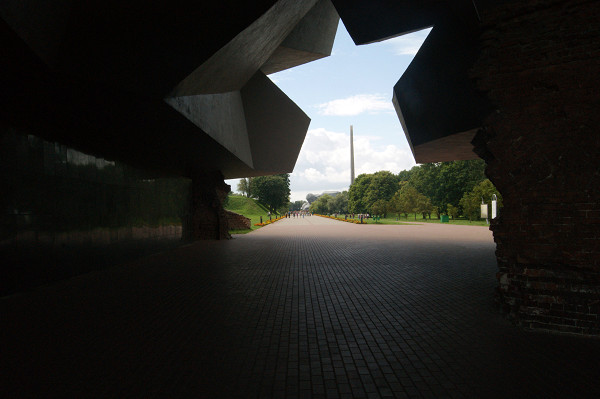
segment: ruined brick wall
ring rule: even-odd
[[[251,228],[251,219],[244,216],[240,214],[226,210],[225,210],[228,221],[229,229],[232,230],[242,230]]]
[[[224,183],[223,177],[220,172],[195,172],[190,174],[192,180],[191,187],[190,212],[187,223],[185,224],[183,234],[185,239],[190,240],[213,240],[226,239],[230,238],[228,222],[227,216],[223,207],[224,201],[230,190],[230,186]]]
[[[486,126],[475,138],[476,151],[487,161],[486,173],[503,195],[504,205],[502,214],[491,226],[497,246],[499,289],[499,299],[503,306],[523,327],[580,334],[600,335],[600,5],[597,0],[562,1],[514,1],[483,16],[482,55],[472,71],[479,84],[498,109],[486,122]]]

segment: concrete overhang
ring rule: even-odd
[[[169,98],[164,101],[209,136],[222,147],[237,158],[238,162],[222,159],[213,160],[211,163],[219,168],[226,178],[232,178],[292,172],[311,119],[278,88],[272,81],[259,71],[250,79],[240,91],[218,94],[210,94]],[[204,148],[197,148],[197,157],[203,157]]]
[[[122,1],[112,0],[3,0],[0,4],[0,15],[5,22],[52,71],[71,80],[105,87],[117,91],[136,93],[154,97],[165,97],[181,81],[242,32],[282,2],[274,0],[258,0],[251,2],[241,2],[237,0],[204,1],[184,0],[161,0],[155,1],[131,0]]]
[[[261,68],[262,72],[268,75],[277,72],[325,57],[330,55],[332,50],[334,40],[339,20],[339,16],[330,0],[320,0],[305,16],[294,28],[281,44]]]
[[[361,0],[332,0],[335,7],[347,30],[356,45],[360,45],[385,40],[393,37],[423,29],[431,26],[438,20],[439,16],[450,1],[446,0],[371,0],[367,1]]]
[[[71,0],[6,0],[0,4],[0,33],[5,53],[0,62],[0,82],[4,90],[0,94],[0,114],[3,124],[19,126],[50,141],[57,141],[98,156],[118,160],[162,173],[185,175],[194,169],[219,170],[228,178],[291,172],[310,122],[309,118],[262,73],[290,67],[330,54],[338,19],[330,0],[312,0],[300,2],[293,0],[242,2],[238,1],[202,2],[183,0],[144,2],[133,0],[125,4],[111,0],[79,2]]]
[[[434,27],[411,63],[395,86],[393,92],[393,102],[416,161],[418,163],[473,159],[477,158],[470,143],[475,133],[483,124],[484,118],[494,109],[483,93],[477,90],[475,83],[468,74],[478,54],[477,36],[461,25],[440,23]]]
[[[384,40],[433,26],[442,21],[452,19],[461,24],[473,24],[472,18],[476,18],[480,11],[508,1],[506,0],[371,0],[367,1],[361,0],[331,0],[335,7],[347,30],[356,45],[360,45]]]
[[[298,1],[292,0],[279,0],[270,9],[237,35],[185,78],[169,93],[167,97],[174,97],[204,94],[222,93],[240,90],[245,84],[269,59],[294,28],[304,17],[309,10],[315,6],[317,0]]]
[[[357,0],[334,0],[335,7],[356,44],[363,44],[387,39],[398,35],[433,26],[432,30],[408,68],[394,87],[393,103],[416,161],[420,163],[473,159],[478,157],[472,150],[471,140],[493,108],[485,96],[476,89],[474,81],[469,77],[469,72],[479,53],[479,29],[478,12],[499,3],[489,0],[415,1],[377,0],[370,3]]]

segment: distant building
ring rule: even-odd
[[[334,197],[337,195],[341,193],[342,192],[336,191],[324,191],[323,193],[319,194],[315,194],[311,193],[307,194],[306,199],[310,205],[320,197],[326,194],[332,196],[330,197]]]

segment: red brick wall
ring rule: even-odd
[[[226,239],[230,238],[228,220],[223,205],[225,199],[230,190],[230,186],[224,183],[223,177],[220,172],[198,172],[192,174],[192,180],[189,221],[184,232],[184,238],[191,240],[199,240]]]
[[[242,230],[251,228],[251,219],[248,218],[240,214],[226,210],[225,210],[228,220],[229,230]]]
[[[600,2],[595,0],[566,1],[548,0],[514,2],[483,15],[482,53],[472,73],[479,86],[497,106],[497,110],[486,122],[486,126],[475,138],[476,151],[487,161],[486,173],[503,195],[504,205],[502,214],[491,226],[497,246],[499,289],[499,299],[505,309],[524,327],[580,334],[600,335],[600,24]]]

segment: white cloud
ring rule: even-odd
[[[309,192],[318,193],[329,190],[343,191],[348,189],[350,182],[350,152],[349,133],[332,132],[322,128],[309,130],[294,170],[291,177],[292,200],[304,199]],[[381,170],[388,170],[394,173],[410,168],[416,164],[409,148],[400,148],[395,145],[377,145],[379,138],[375,136],[355,136],[354,148],[355,152],[355,175],[357,176],[362,173],[371,173]]]
[[[418,51],[424,41],[431,30],[431,28],[430,28],[400,36],[387,40],[381,43],[386,46],[391,47],[393,53],[397,55],[407,55],[414,56]]]
[[[290,177],[291,183],[291,201],[304,200],[309,192],[317,194],[330,190],[341,191],[348,190],[350,182],[350,154],[349,133],[344,133],[329,131],[323,128],[316,128],[308,131],[294,170]],[[384,140],[376,136],[355,135],[355,175],[357,176],[362,173],[372,173],[382,170],[387,170],[393,173],[408,169],[415,165],[414,159],[408,147],[400,148],[395,145],[377,145]],[[232,190],[236,192],[239,179],[225,181],[231,185]]]
[[[378,94],[359,94],[350,97],[334,100],[324,103],[318,105],[319,110],[319,114],[330,116],[352,116],[367,112],[371,113],[388,112],[393,112],[394,110],[391,100],[386,98],[382,95]]]
[[[285,70],[267,75],[267,76],[274,84],[279,85],[283,82],[286,82],[294,80],[294,74],[288,69]]]

